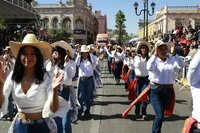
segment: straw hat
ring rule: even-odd
[[[168,47],[168,51],[170,48],[170,44],[166,42],[161,41],[163,40],[158,40],[155,45],[155,47],[156,49],[161,46],[166,45]]]
[[[146,45],[148,48],[150,52],[151,48],[151,47],[149,42],[143,41],[141,41],[137,43],[136,52],[138,53],[140,48],[141,48],[142,45]]]
[[[47,42],[39,42],[34,34],[27,34],[24,38],[22,42],[23,43],[11,41],[10,40],[9,45],[11,50],[14,56],[17,57],[19,51],[21,47],[26,46],[31,46],[35,47],[39,49],[43,57],[43,59],[44,61],[48,59],[50,57],[51,53],[51,45]]]
[[[55,48],[57,46],[58,46],[66,50],[69,50],[71,58],[74,58],[74,51],[69,43],[66,42],[62,40],[60,41],[58,41],[51,44],[51,46]]]
[[[81,48],[81,52],[89,52],[90,49],[89,49],[87,45],[82,45]]]

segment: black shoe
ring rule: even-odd
[[[92,117],[90,113],[91,112],[85,112],[83,116],[85,120],[86,119],[91,119]]]

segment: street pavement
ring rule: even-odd
[[[109,74],[107,67],[106,59],[100,62],[101,68],[101,77],[104,85],[103,88],[97,88],[97,96],[92,106],[91,111],[92,118],[88,120],[82,119],[72,124],[73,133],[151,133],[152,123],[153,123],[154,115],[151,104],[148,104],[147,111],[147,120],[143,120],[135,116],[134,112],[135,108],[131,110],[126,119],[123,119],[121,116],[124,111],[129,107],[130,103],[127,98],[128,92],[124,90],[124,85],[122,79],[119,85],[116,85],[113,76],[113,74]],[[174,85],[175,89],[176,97],[176,102],[174,111],[172,116],[168,117],[165,117],[162,128],[162,133],[180,133],[185,119],[191,114],[191,96],[190,91],[184,88],[180,91],[179,90],[182,86],[178,83]],[[10,123],[6,121],[0,121],[0,133],[6,133]]]

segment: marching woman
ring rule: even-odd
[[[119,46],[117,46],[113,56],[114,58],[114,71],[113,72],[116,83],[117,84],[119,84],[121,77],[121,73],[123,64],[124,52],[123,52],[121,47]]]
[[[136,86],[136,95],[139,96],[142,91],[149,85],[148,72],[146,68],[146,65],[149,58],[150,46],[150,44],[148,42],[142,41],[137,43],[136,51],[137,55],[135,56],[134,61],[135,74],[137,81],[138,79]],[[135,113],[138,117],[141,113],[142,116],[142,119],[146,120],[146,116],[147,112],[146,113],[147,107],[147,101],[144,101],[136,103]]]
[[[79,68],[79,72],[78,85],[77,84],[78,90],[78,100],[80,104],[81,107],[80,108],[78,111],[78,116],[79,118],[82,117],[83,112],[84,114],[83,118],[89,118],[91,117],[90,110],[91,105],[94,97],[93,92],[95,88],[93,73],[94,70],[96,66],[95,63],[95,62],[91,55],[90,57],[89,50],[89,49],[86,45],[82,45],[81,48],[80,52],[76,59],[76,64]]]
[[[122,78],[123,76],[124,78],[127,73],[129,69],[128,64],[129,66],[130,60],[130,47],[127,47],[126,49],[125,56],[123,61],[123,65],[122,70],[123,68],[122,73]],[[127,90],[128,90],[128,85],[127,81],[125,81],[125,85],[124,89]]]
[[[6,113],[8,104],[8,97],[12,92],[13,99],[17,106],[18,113],[13,121],[10,128],[10,132],[23,133],[57,133],[57,127],[54,120],[50,117],[61,116],[67,112],[68,104],[63,98],[58,96],[58,90],[64,75],[55,75],[52,81],[51,76],[44,69],[43,63],[50,57],[51,53],[51,47],[49,43],[45,42],[39,42],[34,34],[27,34],[21,43],[10,41],[9,44],[13,54],[16,58],[16,61],[13,72],[12,70],[6,79],[6,72],[3,71],[0,64],[0,105],[2,113]]]
[[[59,133],[72,133],[71,122],[72,121],[71,118],[75,118],[77,116],[76,97],[75,90],[73,86],[72,78],[75,76],[76,70],[76,65],[74,59],[73,61],[74,53],[74,52],[71,46],[67,42],[63,41],[57,41],[59,42],[55,42],[52,44],[51,45],[54,49],[54,50],[51,61],[47,64],[46,69],[48,71],[52,71],[53,74],[64,74],[64,78],[63,79],[60,87],[58,91],[58,95],[64,98],[69,103],[70,107],[69,111],[63,116],[54,118],[57,124]]]
[[[150,88],[151,86],[150,95],[150,101],[152,106],[155,113],[155,117],[152,128],[152,133],[161,133],[161,129],[164,116],[164,114],[166,115],[170,115],[172,114],[175,100],[175,96],[173,86],[173,84],[175,80],[174,69],[183,67],[185,64],[181,58],[179,56],[175,55],[174,44],[171,49],[172,49],[173,56],[168,54],[169,52],[170,45],[168,43],[164,43],[164,42],[160,40],[156,42],[155,47],[155,51],[154,53],[148,61],[147,64],[147,69],[149,72]]]
[[[191,122],[187,122],[189,123],[186,125],[186,131],[191,131],[190,132],[191,133],[200,133],[200,102],[200,71],[200,51],[199,49],[190,63],[187,76],[188,80],[190,85],[193,103],[192,117],[189,118],[193,120],[193,125],[191,127],[188,127],[189,125]],[[183,133],[189,133],[189,132],[182,132]],[[189,128],[191,129],[189,130],[188,128]]]

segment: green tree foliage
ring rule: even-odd
[[[58,41],[63,40],[68,42],[69,40],[70,35],[71,37],[71,33],[68,32],[64,29],[59,29],[61,28],[57,29],[50,29],[48,30],[48,34],[53,40],[54,41]]]
[[[114,31],[117,36],[118,36],[117,41],[119,45],[122,45],[123,39],[123,37],[126,33],[126,29],[125,31],[126,26],[125,25],[125,21],[126,21],[124,13],[123,13],[120,9],[116,15],[115,23],[116,21],[115,29],[116,27],[115,31]]]

